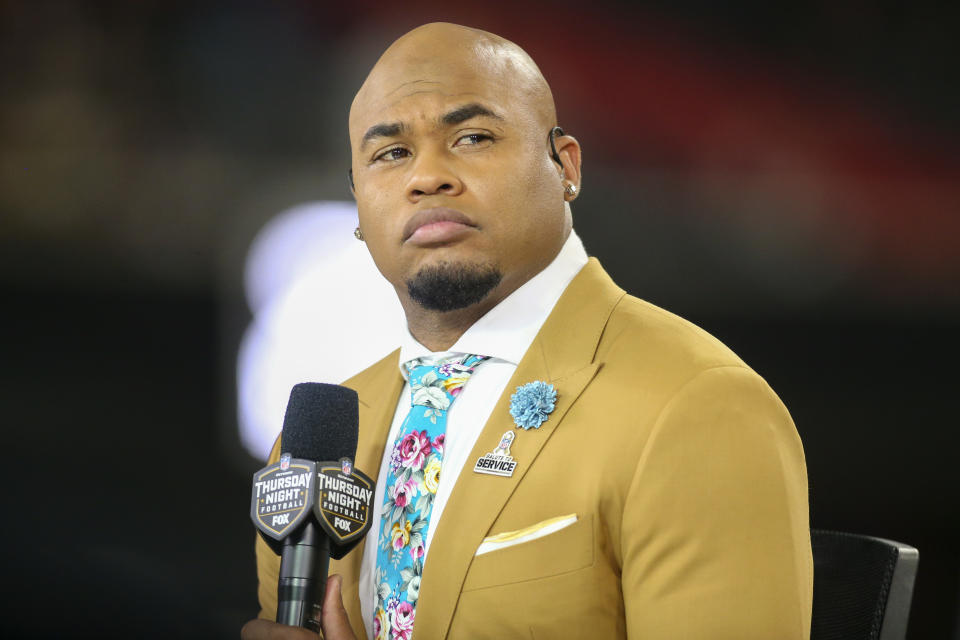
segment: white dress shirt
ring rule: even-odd
[[[449,410],[440,478],[431,513],[429,530],[425,540],[425,563],[431,542],[447,501],[477,439],[520,361],[568,284],[587,262],[587,255],[578,236],[572,231],[559,253],[547,267],[512,293],[470,327],[446,353],[431,352],[407,332],[402,343],[398,365],[405,380],[408,374],[403,364],[414,358],[447,354],[469,354],[490,356],[474,372]],[[374,578],[382,508],[391,452],[404,420],[411,407],[410,385],[406,383],[399,398],[376,483],[372,520],[361,564],[359,590],[364,622],[371,640],[375,598]]]

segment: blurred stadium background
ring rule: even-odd
[[[956,36],[960,6],[954,3],[842,2],[774,3],[683,0],[639,2],[487,1],[483,9],[437,1],[332,3],[304,0],[214,2],[2,0],[0,6],[0,294],[3,301],[0,400],[8,438],[1,627],[6,637],[237,637],[239,625],[256,612],[251,526],[248,517],[249,476],[259,463],[238,437],[237,353],[253,317],[249,254],[257,234],[278,213],[318,201],[348,201],[346,113],[369,66],[390,41],[418,23],[445,20],[481,27],[515,40],[537,60],[556,94],[561,123],[585,147],[585,188],[573,211],[579,235],[623,288],[696,322],[726,342],[771,383],[793,414],[809,458],[812,525],[894,538],[919,547],[921,556],[910,638],[960,638],[960,464],[955,371],[960,320],[960,45]],[[338,338],[334,330],[317,329],[317,340]]]

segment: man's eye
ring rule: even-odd
[[[477,145],[484,142],[492,140],[492,136],[486,134],[476,133],[472,133],[463,136],[456,141],[455,146],[468,146]]]
[[[395,147],[378,154],[374,159],[374,161],[396,161],[409,156],[410,154],[409,150],[402,147]]]

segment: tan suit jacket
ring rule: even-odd
[[[524,357],[476,443],[439,521],[424,568],[413,636],[416,640],[451,638],[495,638],[796,639],[809,637],[812,585],[806,473],[801,441],[783,404],[759,376],[712,336],[666,311],[623,293],[593,258],[567,288]],[[355,467],[376,476],[402,384],[395,352],[345,383],[360,394],[360,435]],[[473,473],[473,461],[495,448],[504,432],[515,428],[508,410],[510,393],[518,386],[538,379],[558,389],[556,408],[539,430],[518,431],[510,453],[519,463],[511,478]],[[573,514],[577,522],[547,536],[475,556],[485,538]],[[358,637],[366,637],[357,592],[362,545],[329,569],[343,575],[345,604]],[[257,541],[261,617],[275,616],[278,558]]]

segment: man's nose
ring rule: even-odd
[[[415,203],[425,196],[436,195],[456,196],[463,191],[463,185],[460,179],[451,167],[451,159],[447,157],[441,152],[431,152],[420,153],[414,160],[406,189],[408,199]]]

